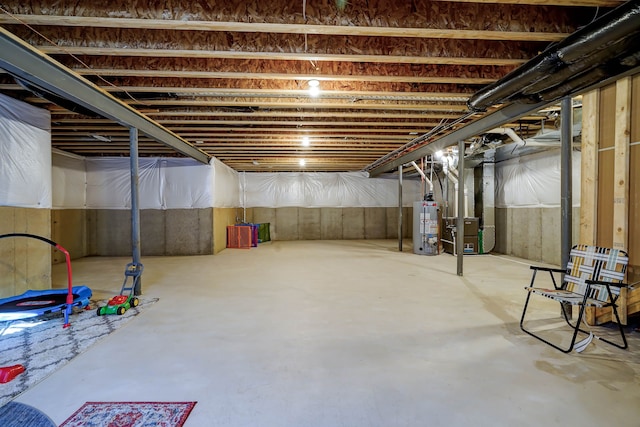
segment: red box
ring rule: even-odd
[[[227,226],[227,248],[233,248],[250,249],[252,245],[252,226]]]

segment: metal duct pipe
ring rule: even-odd
[[[625,56],[630,50],[634,52],[639,41],[637,36],[631,36],[599,49],[591,53],[583,59],[572,63],[568,63],[562,60],[560,68],[549,74],[545,74],[542,78],[535,83],[521,90],[521,94],[529,97],[540,98],[539,93],[548,91],[555,86],[564,86],[570,82],[598,81],[604,79],[607,75],[611,75],[615,68],[615,63],[620,61],[619,56]],[[591,74],[602,74],[601,79],[596,79]]]
[[[636,67],[638,63],[637,46],[637,39],[640,32],[640,2],[628,1],[592,23],[577,31],[556,45],[551,47],[516,70],[472,96],[467,103],[471,111],[484,111],[490,106],[507,101],[520,100],[534,102],[544,100],[552,101],[577,88],[586,88],[597,81],[591,73],[604,73],[598,79],[621,73],[625,70]],[[538,92],[546,92],[543,98]]]

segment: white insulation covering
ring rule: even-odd
[[[76,156],[60,153],[54,151],[52,157],[53,198],[53,208],[58,208],[81,209],[86,207],[86,164],[84,158]]]
[[[227,166],[215,158],[210,162],[213,169],[213,207],[228,208],[234,208],[242,206],[241,205],[239,173]]]
[[[208,166],[191,159],[181,158],[139,158],[139,205],[141,209],[171,209],[221,207],[238,207],[240,203],[238,174],[219,161],[214,159]],[[130,158],[85,158],[86,170],[86,207],[96,209],[128,209],[131,205],[131,191]],[[56,186],[63,184],[56,181]]]
[[[37,208],[52,208],[51,150],[50,113],[46,110],[40,109],[6,96],[0,94],[0,206],[7,206]]]
[[[269,207],[273,208],[282,207],[393,207],[398,205],[398,179],[370,178],[363,172],[327,173],[315,173],[293,172],[291,173],[247,173],[239,180],[245,191],[246,207]],[[413,201],[421,200],[420,181],[404,180],[403,185],[403,206],[412,206]]]
[[[496,164],[496,207],[500,208],[535,207],[559,207],[561,203],[561,162],[559,149],[532,155],[512,159]],[[573,151],[572,161],[572,203],[574,207],[580,206],[580,171],[581,153]]]

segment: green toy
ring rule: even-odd
[[[97,316],[113,314],[122,315],[130,308],[138,306],[139,302],[138,298],[134,296],[134,292],[144,268],[142,264],[138,263],[128,263],[125,269],[125,277],[120,294],[113,297],[109,300],[106,306],[99,307],[97,310]],[[130,277],[132,278],[130,286],[127,285]],[[126,293],[128,290],[128,296]]]

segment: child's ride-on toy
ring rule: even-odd
[[[141,263],[128,263],[125,269],[125,278],[121,290],[120,295],[115,296],[109,300],[107,305],[97,308],[97,316],[112,314],[123,315],[130,307],[136,307],[139,303],[139,299],[134,296],[134,292],[144,268]],[[127,286],[128,278],[132,278],[130,286]],[[128,296],[126,293],[128,290]]]

